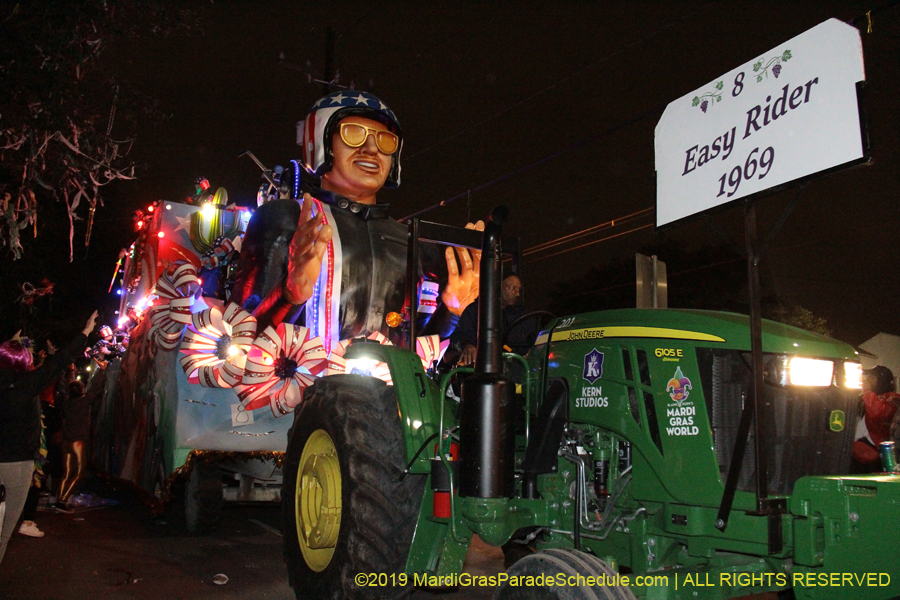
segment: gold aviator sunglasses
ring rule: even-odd
[[[362,146],[366,141],[370,133],[375,139],[377,148],[384,154],[391,155],[395,153],[399,147],[399,137],[395,134],[386,130],[379,130],[355,123],[340,123],[340,138],[349,146],[355,148]]]

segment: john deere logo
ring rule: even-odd
[[[831,431],[839,432],[843,431],[845,422],[845,413],[841,410],[833,410],[830,415],[829,422],[829,427]]]

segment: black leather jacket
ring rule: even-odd
[[[340,339],[362,336],[376,331],[387,335],[395,344],[400,341],[401,331],[388,329],[384,316],[391,312],[403,313],[405,302],[405,285],[407,256],[406,227],[388,216],[389,204],[362,205],[335,194],[317,189],[311,191],[313,196],[329,206],[332,225],[340,242],[341,279],[339,315]],[[278,322],[306,323],[303,307],[288,304],[283,298],[283,286],[287,274],[289,245],[301,212],[299,202],[292,200],[275,200],[260,206],[250,220],[237,266],[231,300],[256,313],[259,331]],[[447,280],[447,268],[439,248],[425,244],[420,252],[420,279],[438,283],[442,292]],[[419,335],[437,333],[446,339],[452,331],[458,318],[441,305],[439,292],[438,307],[432,315],[418,313]]]
[[[514,322],[528,312],[522,304],[516,304],[502,309],[501,314],[502,336],[506,346],[513,352],[523,355],[533,346],[537,334],[538,322],[536,318],[521,321],[514,328],[510,327]],[[477,347],[479,299],[466,307],[459,319],[458,324],[450,339],[451,346],[461,352],[468,343]]]

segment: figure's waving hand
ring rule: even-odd
[[[479,296],[480,266],[481,251],[448,247],[445,252],[449,276],[448,283],[442,295],[442,301],[453,314],[461,315],[465,308]],[[465,228],[484,231],[484,222],[479,220],[475,223],[468,223]]]
[[[302,304],[312,296],[314,286],[319,276],[323,256],[328,244],[332,240],[333,228],[325,224],[321,210],[313,218],[312,213],[313,197],[308,193],[303,196],[302,208],[297,228],[290,242],[288,272],[284,292],[285,299],[292,304]]]

